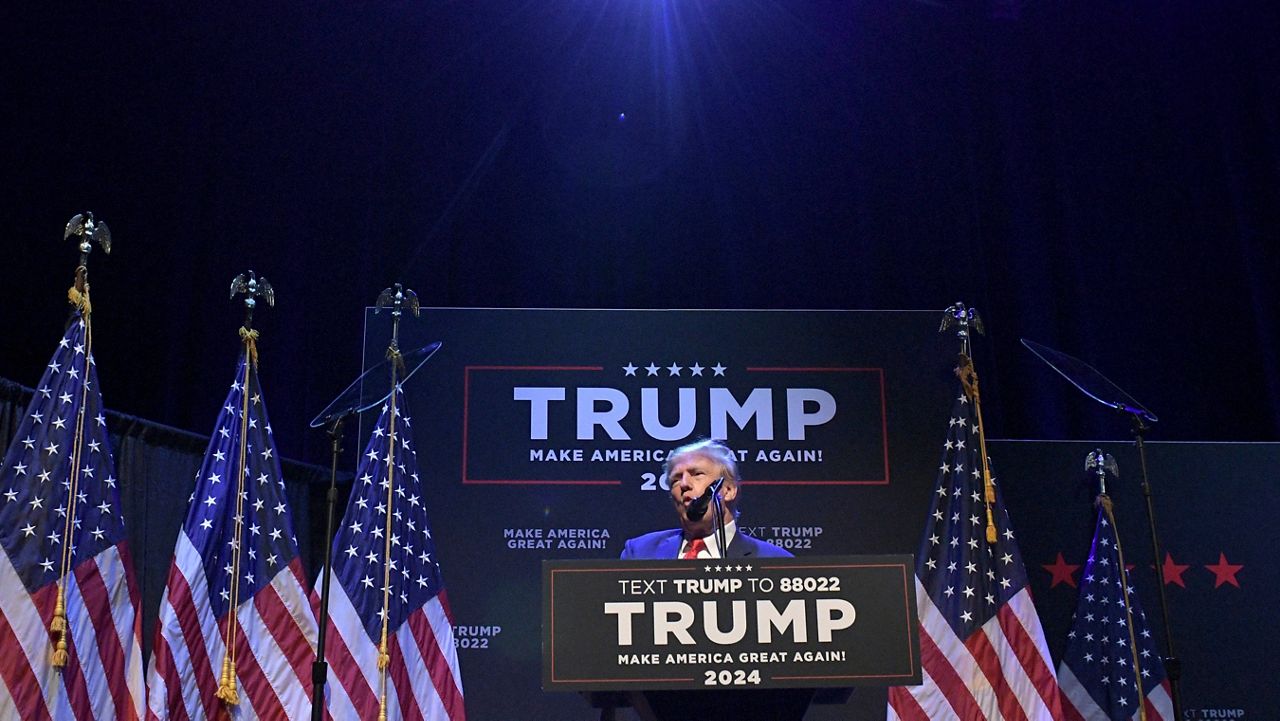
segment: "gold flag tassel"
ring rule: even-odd
[[[994,544],[997,540],[997,532],[994,520],[993,508],[996,500],[994,486],[990,471],[985,441],[985,429],[982,417],[978,377],[971,360],[967,354],[961,352],[955,373],[961,382],[966,395],[974,405],[979,443],[980,460],[984,487],[984,500],[986,508],[986,539],[989,544]]]
[[[238,705],[238,698],[235,663],[229,650],[223,661],[219,687],[216,693],[216,697],[229,705]]]
[[[54,616],[51,622],[51,630],[56,637],[55,646],[51,660],[53,666],[60,669],[66,666],[69,659],[69,654],[67,649],[66,634],[67,626],[65,612],[65,593],[63,584],[59,582]]]

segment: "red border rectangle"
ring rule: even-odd
[[[505,365],[464,365],[464,383],[461,482],[467,485],[622,485],[622,480],[592,479],[579,480],[571,479],[471,479],[468,474],[470,382],[472,371],[505,371],[526,370],[549,371],[582,371],[603,372],[603,366],[527,366]],[[879,376],[881,411],[883,465],[884,477],[878,480],[745,480],[743,485],[803,485],[807,486],[886,485],[890,483],[888,435],[887,428],[887,397],[885,387],[885,374],[883,368],[830,367],[747,367],[745,371],[770,373],[787,372],[811,373],[816,372],[852,372],[875,373]]]

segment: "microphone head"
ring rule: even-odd
[[[692,521],[700,521],[706,514],[712,500],[719,492],[725,478],[720,477],[707,488],[702,495],[692,501],[685,512],[686,517]]]
[[[700,521],[706,514],[709,508],[709,502],[703,502],[703,499],[709,499],[709,494],[706,494],[690,504],[686,511],[686,517],[692,521]]]

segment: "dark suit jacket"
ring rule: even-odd
[[[682,531],[677,529],[658,531],[627,540],[621,555],[621,559],[675,559],[682,543]],[[750,537],[738,530],[728,545],[726,557],[789,557],[794,556],[790,552],[776,545]]]

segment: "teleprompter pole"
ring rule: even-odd
[[[327,511],[323,563],[322,567],[324,574],[321,586],[320,610],[318,620],[317,653],[312,672],[313,689],[311,721],[323,721],[325,708],[325,696],[328,666],[326,660],[326,634],[329,617],[330,584],[332,575],[331,560],[337,495],[336,486],[337,467],[342,448],[343,423],[349,412],[334,417],[328,431],[331,442],[331,476],[326,498],[326,507]]]
[[[1162,614],[1165,642],[1165,654],[1164,663],[1166,674],[1169,679],[1175,719],[1183,719],[1183,710],[1180,692],[1181,661],[1176,657],[1165,583],[1161,547],[1156,525],[1152,491],[1149,480],[1144,441],[1144,434],[1149,428],[1144,422],[1140,414],[1121,409],[1130,416],[1141,469],[1141,489],[1144,496],[1154,557],[1153,564],[1155,568]]]

